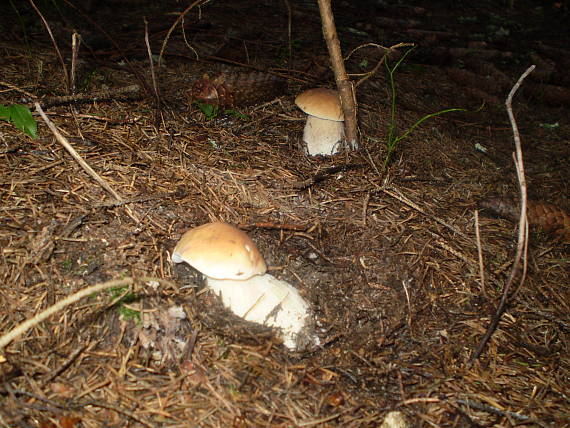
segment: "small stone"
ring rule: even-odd
[[[408,422],[405,416],[402,412],[396,411],[391,411],[385,416],[384,420],[379,428],[409,428],[412,426]]]

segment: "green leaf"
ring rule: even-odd
[[[201,111],[205,116],[207,120],[211,120],[218,116],[219,111],[219,107],[216,105],[214,105],[197,101],[193,103],[201,110]]]
[[[37,138],[37,124],[33,117],[29,108],[23,105],[16,104],[9,107],[11,115],[10,119],[13,124],[19,129],[23,131],[28,135],[33,138]]]
[[[391,103],[391,113],[388,125],[388,135],[386,141],[387,152],[383,164],[383,169],[385,170],[392,156],[396,149],[399,142],[404,139],[419,126],[425,121],[429,119],[446,113],[458,111],[466,111],[465,109],[457,108],[452,108],[441,110],[437,112],[425,115],[408,128],[402,135],[398,136],[397,127],[397,108],[396,103],[397,93],[395,81],[395,74],[397,70],[409,54],[413,51],[414,47],[406,51],[392,68],[386,61],[385,65],[388,75],[388,80],[390,92]]]
[[[12,123],[17,128],[23,131],[32,138],[37,138],[37,124],[33,117],[29,108],[23,105],[14,104],[9,106],[0,105],[0,119]]]

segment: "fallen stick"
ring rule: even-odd
[[[47,116],[37,101],[35,104],[36,110],[40,115],[58,141],[71,155],[90,176],[119,202],[124,202],[123,198],[101,177],[85,161],[61,134],[57,128]],[[128,215],[138,224],[140,221],[134,212],[127,206],[125,206]]]
[[[140,85],[134,84],[118,88],[96,91],[84,94],[82,93],[64,96],[57,96],[44,99],[40,101],[41,106],[45,108],[57,105],[60,105],[76,103],[84,103],[97,101],[114,99],[123,95],[128,95],[140,93]]]

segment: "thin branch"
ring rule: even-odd
[[[155,96],[160,108],[161,101],[160,100],[160,95],[156,77],[155,73],[154,62],[152,55],[152,51],[150,45],[148,29],[148,22],[145,16],[144,20],[145,38],[145,43],[149,60],[150,68],[151,79],[154,91]]]
[[[479,218],[479,213],[476,209],[474,214],[475,222],[475,227],[478,256],[480,276],[481,286],[481,291],[484,297],[488,298],[486,290],[485,280],[484,261],[483,250],[482,250],[480,233]]]
[[[168,281],[162,279],[150,277],[144,277],[136,278],[130,277],[118,280],[112,280],[107,282],[96,284],[90,287],[81,290],[67,297],[29,319],[23,322],[13,329],[0,337],[0,349],[2,349],[14,340],[31,328],[45,320],[52,315],[83,298],[106,289],[120,287],[134,284],[137,281],[149,282],[151,281],[171,285]]]
[[[210,0],[196,0],[187,7],[178,17],[172,25],[168,31],[166,36],[162,44],[158,60],[158,65],[160,68],[163,55],[165,49],[169,39],[172,33],[178,24],[183,21],[185,16],[196,6],[204,4]]]
[[[137,84],[133,84],[127,86],[116,88],[107,89],[88,92],[90,93],[79,93],[71,95],[61,96],[55,96],[38,100],[43,109],[44,108],[58,105],[82,103],[115,99],[123,95],[132,95],[140,92],[140,86]],[[37,97],[33,96],[34,100]]]
[[[526,212],[527,210],[527,190],[524,172],[524,166],[520,136],[514,115],[512,111],[512,98],[526,77],[534,70],[535,66],[533,64],[523,73],[511,90],[505,102],[510,122],[512,126],[515,144],[515,164],[519,183],[521,203],[519,224],[518,229],[518,241],[517,248],[512,268],[501,298],[500,302],[487,330],[474,353],[468,362],[467,367],[471,367],[475,360],[478,359],[487,343],[496,329],[506,306],[507,300],[511,286],[519,270],[521,260],[524,256],[523,270],[518,289],[522,286],[526,277],[527,262],[528,224]]]
[[[18,92],[26,96],[32,100],[36,99],[38,97],[37,96],[25,90],[24,89],[10,83],[2,80],[0,80],[0,85],[2,85],[10,89],[11,90]]]
[[[148,22],[145,16],[144,21],[145,37],[145,43],[149,60],[149,64],[152,83],[158,112],[160,116],[160,119],[165,129],[167,129],[165,122],[163,111],[163,106],[159,88],[156,76],[154,62],[151,49],[148,30]]]
[[[65,87],[66,87],[66,92],[69,92],[70,88],[70,84],[68,72],[66,65],[60,50],[54,37],[49,24],[35,4],[33,0],[29,0],[32,7],[38,15],[42,21],[49,35],[63,70]]]
[[[466,399],[464,400],[458,398],[457,403],[464,405],[468,407],[503,417],[507,416],[520,421],[527,421],[530,419],[528,416],[513,412],[509,411],[505,411],[501,410],[496,407]]]
[[[351,74],[349,75],[356,77],[363,76],[354,84],[355,88],[361,85],[365,81],[375,75],[381,66],[387,59],[390,55],[390,53],[394,52],[398,49],[404,47],[412,47],[416,46],[412,43],[399,43],[388,48],[378,44],[374,43],[368,43],[355,47],[344,59],[346,62],[354,53],[360,49],[367,47],[375,47],[379,49],[383,49],[385,53],[373,68],[373,69],[365,73]]]
[[[34,103],[37,111],[54,135],[59,143],[63,146],[80,165],[91,177],[118,201],[123,202],[123,198],[101,177],[92,169],[90,165],[86,163],[83,159],[62,135],[56,127],[47,116],[39,104],[38,102]],[[140,221],[134,212],[126,205],[127,214],[137,223],[140,223]]]
[[[336,82],[339,91],[345,122],[346,140],[350,148],[354,149],[358,147],[358,138],[357,119],[355,95],[353,84],[350,80],[346,72],[340,46],[340,42],[338,36],[335,25],[330,0],[318,0],[319,7],[322,23],[323,34],[327,45]]]
[[[104,35],[105,37],[120,54],[128,69],[137,79],[142,87],[149,94],[153,94],[144,76],[132,64],[125,52],[112,36],[94,19],[80,7],[73,0],[63,0],[66,4],[82,16],[81,17],[87,21],[97,29],[97,31]]]
[[[447,228],[459,236],[467,240],[472,241],[471,238],[456,227],[441,218],[429,213],[422,208],[417,204],[398,192],[395,188],[389,186],[379,188],[382,192],[396,199],[405,204],[424,215],[432,219],[443,226]]]
[[[102,408],[112,410],[116,412],[124,415],[145,426],[149,428],[154,428],[155,426],[147,422],[140,416],[135,412],[130,411],[119,406],[108,403],[98,400],[91,400],[81,404],[84,406],[90,406]]]
[[[79,51],[81,44],[81,38],[79,34],[74,31],[72,35],[72,59],[71,63],[70,84],[70,88],[71,94],[75,94],[76,86],[76,75],[78,60]]]

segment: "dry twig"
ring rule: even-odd
[[[158,60],[158,66],[160,67],[163,55],[167,45],[169,39],[172,33],[178,24],[183,21],[184,17],[196,6],[199,6],[206,3],[210,0],[196,0],[187,7],[178,17],[172,25],[168,31],[166,36],[162,44]]]
[[[137,79],[146,92],[150,94],[152,93],[143,75],[134,67],[122,48],[110,34],[94,19],[79,6],[71,0],[63,0],[67,5],[80,14],[82,18],[89,22],[93,26],[107,39],[120,54],[128,69]]]
[[[479,222],[479,214],[477,210],[475,210],[474,219],[475,217],[475,228],[477,244],[478,256],[479,266],[481,285],[481,291],[484,296],[487,297],[485,282],[484,259],[481,243],[480,231]]]
[[[74,103],[82,103],[113,99],[119,96],[127,94],[135,94],[140,92],[140,86],[136,84],[116,88],[94,91],[87,93],[82,93],[65,96],[57,96],[44,99],[40,101],[41,106],[45,108],[53,106]]]
[[[0,336],[0,349],[4,348],[12,341],[31,328],[40,323],[52,315],[85,297],[104,290],[112,288],[125,286],[134,284],[136,280],[147,282],[151,281],[171,285],[168,281],[162,279],[149,277],[134,278],[130,277],[122,279],[97,284],[79,291],[69,296],[31,318],[27,320],[8,332]]]
[[[431,218],[438,223],[444,226],[459,236],[463,237],[464,239],[471,240],[467,235],[454,226],[450,224],[444,220],[438,217],[427,212],[415,203],[399,193],[396,189],[389,187],[387,188],[383,187],[379,189],[384,193],[396,199],[412,208],[426,216]]]
[[[37,101],[35,105],[37,111],[54,135],[58,141],[72,156],[88,174],[119,202],[123,202],[123,198],[101,177],[92,169],[90,165],[86,163],[83,159],[77,152],[61,134],[45,113]],[[125,206],[128,214],[138,224],[140,221],[134,212],[127,206]]]
[[[67,92],[70,88],[70,84],[68,71],[64,60],[60,50],[54,37],[51,29],[47,21],[39,9],[38,9],[33,0],[29,0],[30,3],[35,12],[37,13],[45,27],[49,35],[57,55],[61,65],[64,76],[64,81]]]
[[[528,416],[522,415],[518,413],[508,411],[504,411],[492,406],[467,399],[464,400],[460,399],[456,401],[458,403],[474,409],[481,410],[493,414],[500,416],[507,416],[514,419],[521,421],[527,421],[530,419]]]
[[[527,268],[526,257],[528,241],[528,224],[526,215],[527,201],[527,192],[520,137],[512,109],[512,98],[526,77],[534,70],[535,66],[533,64],[523,73],[511,90],[506,101],[506,107],[513,130],[515,145],[515,162],[520,191],[521,204],[517,248],[511,272],[504,288],[500,302],[487,330],[466,366],[471,367],[475,360],[478,359],[483,350],[496,328],[505,309],[510,288],[519,270],[521,259],[523,259],[523,270],[519,284],[519,288],[524,283]]]
[[[345,61],[349,59],[357,50],[367,47],[375,47],[386,52],[384,54],[381,58],[377,63],[371,70],[364,73],[355,74],[351,74],[351,76],[363,76],[355,83],[354,87],[356,88],[367,80],[375,75],[383,63],[389,58],[390,54],[394,52],[398,49],[404,47],[411,47],[416,46],[412,43],[399,43],[388,48],[378,44],[374,43],[366,43],[355,48],[349,53],[345,59]]]

